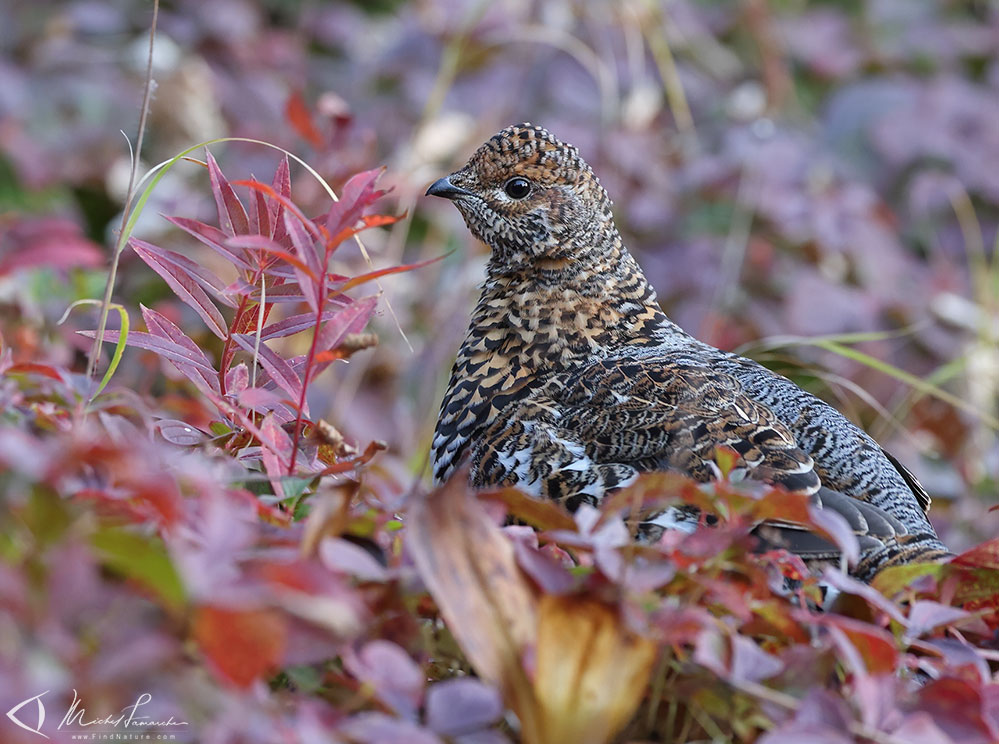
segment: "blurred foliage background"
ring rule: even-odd
[[[994,425],[999,394],[999,9],[985,0],[871,0],[867,2],[807,2],[803,0],[626,0],[355,0],[176,0],[162,3],[154,59],[155,90],[142,160],[148,167],[200,141],[226,136],[258,138],[298,153],[337,187],[354,172],[384,163],[402,222],[364,238],[375,268],[448,254],[440,263],[381,281],[385,301],[375,324],[382,345],[329,372],[310,404],[360,443],[383,438],[391,446],[372,467],[396,493],[426,477],[427,451],[448,369],[462,337],[486,257],[450,205],[422,198],[428,183],[462,163],[480,142],[505,125],[532,120],[578,146],[611,194],[627,244],[643,263],[668,314],[696,336],[770,364],[843,409],[914,470],[935,497],[934,520],[955,551],[997,532],[999,515],[983,517],[999,489],[999,446]],[[99,297],[128,182],[129,151],[120,129],[134,138],[145,70],[151,3],[145,0],[0,1],[0,332],[18,360],[81,365],[87,342],[55,322],[77,297]],[[202,168],[175,167],[157,187],[134,235],[211,261],[159,215],[206,217],[214,210]],[[134,311],[141,302],[194,329],[160,278],[126,252],[115,297]],[[258,145],[229,143],[211,148],[232,179],[272,173],[280,153]],[[130,351],[117,379],[141,392],[170,393],[153,358]],[[323,203],[319,185],[298,169],[294,197],[299,204]],[[906,374],[958,396],[962,409],[898,379]],[[346,275],[367,269],[355,246],[337,254]]]

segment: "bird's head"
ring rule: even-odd
[[[520,270],[536,265],[544,267],[581,259],[616,234],[610,210],[610,200],[591,169],[572,145],[562,142],[543,128],[527,123],[504,129],[485,142],[462,168],[432,184],[426,194],[453,200],[474,236],[491,247],[493,254],[492,265],[500,270]]]

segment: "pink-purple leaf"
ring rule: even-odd
[[[129,242],[133,249],[170,287],[179,298],[199,315],[214,334],[224,340],[227,336],[226,324],[222,315],[204,290],[188,273],[173,263],[164,259],[156,253],[148,251],[141,241],[133,239]]]
[[[138,252],[137,246],[147,253],[152,254],[175,266],[177,270],[185,273],[194,281],[213,294],[224,304],[235,309],[237,304],[229,295],[226,284],[220,278],[207,268],[187,257],[178,253],[132,237],[130,244]]]
[[[288,317],[266,326],[261,333],[261,340],[265,340],[290,336],[314,327],[316,323],[316,313],[305,313]],[[327,322],[346,311],[342,307],[324,311],[322,315],[322,321]],[[349,304],[348,308],[353,306]]]
[[[425,676],[422,670],[401,647],[389,641],[379,639],[367,643],[357,654],[350,649],[343,655],[344,667],[357,679],[371,685],[376,696],[400,716],[413,718],[422,701]]]
[[[292,401],[296,402],[300,399],[302,390],[302,381],[292,368],[288,362],[264,344],[260,343],[257,349],[259,361],[271,379],[289,395]],[[255,352],[254,336],[246,334],[234,334],[233,339],[244,349],[252,354]],[[308,414],[307,408],[303,413]]]
[[[246,364],[241,362],[228,370],[225,376],[226,390],[229,395],[237,395],[246,390],[249,384],[249,372]]]
[[[426,721],[428,726],[438,733],[450,737],[472,732],[489,726],[497,721],[503,715],[504,707],[497,691],[476,679],[466,677],[441,681],[429,687],[426,696]]]
[[[281,499],[285,498],[283,486],[283,478],[286,474],[293,447],[292,441],[284,430],[276,421],[273,414],[267,414],[260,425],[260,435],[262,447],[261,458],[275,493]]]
[[[231,236],[237,234],[246,234],[249,230],[249,221],[245,210],[228,181],[222,173],[211,153],[206,150],[206,161],[208,166],[212,191],[217,205],[220,226],[225,233]]]
[[[370,318],[377,304],[377,296],[373,296],[357,300],[337,312],[335,316],[324,325],[317,340],[316,347],[324,351],[336,348],[347,334],[361,332]]]
[[[360,218],[365,208],[382,196],[385,192],[375,190],[374,183],[382,173],[380,168],[359,173],[350,178],[344,186],[340,199],[332,205],[327,215],[326,224],[331,237],[335,238],[343,231],[352,227]]]
[[[203,362],[191,358],[189,351],[180,345],[149,333],[130,331],[127,340],[127,345],[151,351],[174,364],[183,374],[197,384],[210,384],[209,381],[214,379],[215,385],[219,384],[214,369]],[[106,330],[103,335],[106,342],[117,342],[119,338],[119,330]],[[84,330],[76,333],[88,338],[96,337],[96,331]],[[196,371],[193,375],[192,370]]]
[[[231,250],[225,244],[230,237],[216,227],[188,218],[167,216],[167,220],[215,251],[232,264],[247,271],[252,271],[254,267],[241,256]]]
[[[237,399],[241,405],[252,410],[260,412],[268,411],[276,409],[283,404],[282,398],[273,391],[258,387],[254,387],[244,389],[238,393]]]

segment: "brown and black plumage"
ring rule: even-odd
[[[573,510],[631,482],[642,472],[676,470],[703,482],[716,478],[715,451],[721,444],[739,453],[738,468],[747,477],[809,495],[816,502],[845,516],[858,535],[864,557],[854,573],[867,580],[884,566],[947,556],[926,516],[930,499],[912,475],[838,411],[761,365],[695,340],[666,317],[641,269],[624,246],[613,219],[610,199],[575,147],[562,142],[542,128],[525,124],[504,129],[481,146],[463,168],[433,184],[427,193],[453,200],[472,233],[491,248],[486,281],[452,372],[432,445],[434,478],[441,482],[467,460],[473,486],[514,485],[537,496],[555,499]],[[768,530],[809,560],[834,558],[826,541],[787,525],[774,525]],[[653,521],[683,528],[691,515],[675,510]]]

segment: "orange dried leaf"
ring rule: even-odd
[[[278,668],[285,650],[287,631],[285,620],[275,609],[236,610],[214,606],[203,606],[195,617],[193,630],[195,638],[219,675],[224,679],[240,687],[247,687],[257,678],[273,672]]]
[[[657,653],[656,643],[626,630],[614,606],[588,597],[547,595],[540,601],[534,689],[537,701],[540,728],[534,742],[573,742],[577,744],[602,744],[611,740],[630,719],[643,698]]]

